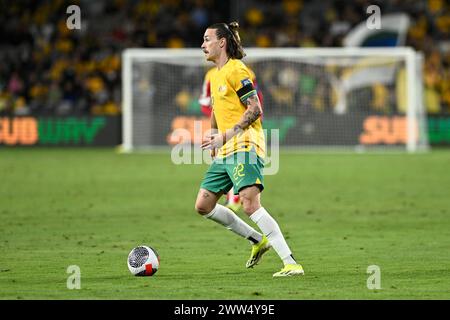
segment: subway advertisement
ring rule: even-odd
[[[0,145],[9,146],[112,146],[120,144],[121,138],[121,117],[100,116],[84,117],[30,117],[0,117]]]
[[[263,127],[269,131],[273,129],[278,129],[278,137],[281,146],[350,146],[361,145],[365,146],[394,145],[400,146],[406,144],[408,140],[407,131],[407,120],[405,116],[390,116],[357,113],[344,115],[324,114],[312,114],[305,116],[284,115],[277,117],[265,117]],[[193,137],[195,143],[199,143],[202,135],[196,132],[199,126],[204,135],[209,128],[209,119],[192,116],[177,116],[172,119],[169,134],[158,138],[156,143],[173,145],[182,142],[188,142],[185,137]],[[429,116],[427,120],[427,129],[430,145],[441,146],[450,146],[450,116]],[[156,121],[160,124],[168,120],[160,119]],[[419,131],[416,126],[416,135]]]
[[[349,115],[331,115],[327,114],[306,117],[284,116],[273,118],[268,117],[264,119],[264,129],[279,129],[280,146],[311,145],[396,145],[405,144],[407,140],[406,131],[406,120],[405,116]],[[31,117],[0,117],[0,146],[116,146],[121,144],[121,116],[63,117]],[[209,120],[205,118],[179,116],[173,118],[167,128],[156,133],[160,137],[154,137],[163,145],[172,145],[180,141],[174,134],[177,129],[193,130],[195,121],[201,120],[204,124],[204,131],[208,129]],[[435,146],[450,146],[450,116],[435,115],[427,117],[427,128],[430,145]]]

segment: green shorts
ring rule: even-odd
[[[241,189],[248,186],[257,185],[261,191],[264,189],[262,172],[264,167],[264,161],[253,152],[237,152],[225,158],[218,158],[213,161],[205,175],[200,187],[215,193],[223,192],[226,193],[234,186],[234,194],[238,194]]]

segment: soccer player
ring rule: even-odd
[[[201,47],[207,60],[213,62],[216,67],[211,76],[211,103],[212,107],[211,126],[215,131],[208,135],[202,144],[202,149],[210,149],[214,159],[206,173],[200,187],[195,204],[196,212],[224,226],[252,243],[251,255],[246,264],[246,268],[252,268],[259,262],[263,254],[272,247],[283,261],[284,266],[280,271],[273,274],[274,277],[295,276],[305,274],[302,266],[296,262],[287,244],[278,224],[260,203],[260,194],[264,188],[262,171],[264,166],[265,148],[264,135],[260,118],[262,112],[260,102],[254,87],[249,70],[241,60],[245,56],[240,40],[237,21],[229,24],[223,23],[214,24],[206,29]],[[244,211],[263,233],[258,232],[241,219],[231,210],[217,203],[222,194],[228,191],[231,187],[239,194]]]
[[[212,73],[214,73],[216,68],[215,67],[210,69],[206,72],[202,86],[202,91],[200,96],[199,101],[201,108],[202,113],[206,116],[210,118],[212,113],[211,102],[211,89],[210,85],[211,81],[210,78]],[[226,195],[226,199],[225,206],[236,212],[241,208],[239,194],[236,195],[233,188],[231,188]],[[255,74],[249,67],[248,69],[250,73],[253,84],[256,91],[262,107],[262,98],[263,100],[262,92],[258,88]]]

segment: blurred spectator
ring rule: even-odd
[[[380,6],[382,13],[405,12],[411,17],[412,23],[408,33],[407,44],[425,53],[424,79],[425,85],[424,99],[429,113],[450,113],[450,18],[448,0],[356,0],[351,2],[335,0],[314,1],[310,0],[234,0],[230,1],[212,0],[172,0],[150,1],[117,0],[39,1],[12,1],[0,0],[0,60],[0,114],[120,114],[121,86],[120,56],[122,49],[130,47],[199,48],[205,27],[215,22],[237,20],[241,22],[241,33],[245,47],[324,47],[341,46],[342,39],[351,28],[367,18],[366,8],[373,3]],[[260,77],[267,82],[266,89],[271,85],[267,98],[287,108],[293,108],[293,101],[299,99],[301,107],[322,111],[329,109],[333,102],[316,99],[317,95],[324,96],[330,85],[325,83],[310,70],[300,75],[290,72],[288,68],[276,70],[269,66]],[[371,88],[372,108],[382,113],[393,98],[387,96],[387,89],[378,83]],[[81,7],[82,30],[69,30],[66,25],[66,8],[74,3]],[[178,103],[187,108],[185,98],[180,92]]]

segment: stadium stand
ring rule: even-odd
[[[121,95],[121,50],[131,47],[158,47],[169,48],[200,47],[202,34],[206,26],[214,22],[237,20],[241,22],[241,32],[245,47],[341,47],[344,34],[367,17],[365,10],[371,4],[379,5],[382,13],[406,12],[412,20],[405,43],[425,53],[424,73],[425,105],[430,114],[450,114],[450,17],[448,4],[445,0],[405,1],[393,0],[319,1],[295,0],[273,1],[217,1],[195,0],[129,1],[125,0],[103,1],[75,1],[81,8],[82,30],[70,30],[66,27],[67,9],[74,1],[12,1],[0,0],[0,79],[0,115],[120,115]]]

